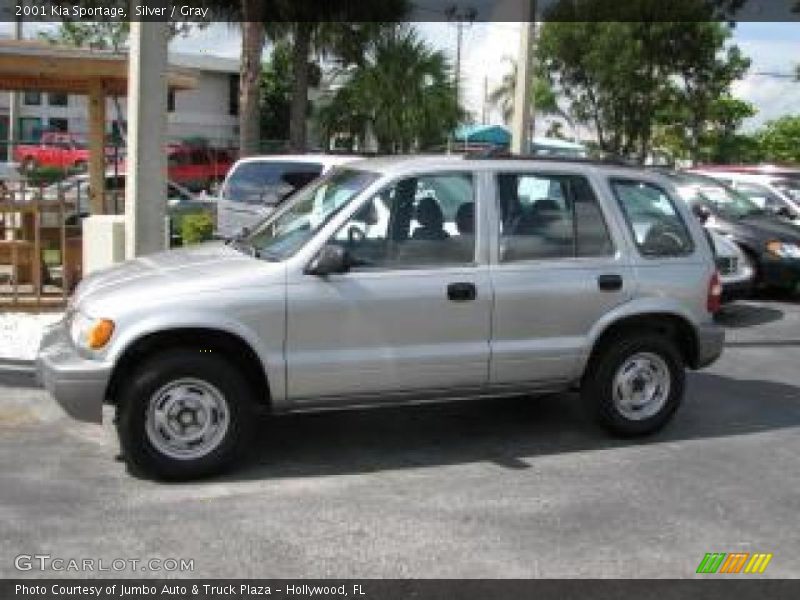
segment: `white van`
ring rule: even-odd
[[[341,156],[318,154],[302,154],[298,155],[284,155],[254,156],[241,159],[231,168],[222,186],[217,203],[217,234],[224,238],[234,237],[245,228],[251,228],[265,218],[287,197],[296,190],[305,186],[334,167],[351,161],[357,158],[353,156]]]

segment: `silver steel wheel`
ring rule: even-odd
[[[630,420],[637,421],[649,418],[658,413],[665,405],[669,397],[671,384],[671,374],[668,365],[664,359],[656,354],[648,352],[642,352],[633,355],[623,362],[614,377],[612,393],[614,405],[621,415]]]
[[[151,396],[146,417],[146,434],[153,447],[161,453],[174,459],[187,460],[202,458],[217,448],[227,432],[230,418],[228,406],[224,396],[216,387],[205,381],[193,378],[183,378],[166,384]]]

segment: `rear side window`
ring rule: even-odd
[[[650,257],[659,257],[682,256],[692,253],[694,248],[691,236],[672,199],[663,189],[656,185],[648,182],[624,179],[612,179],[611,186],[641,254]]]
[[[602,256],[613,254],[613,245],[600,207],[588,181],[581,176],[534,173],[504,173],[497,176],[501,218],[501,238],[500,257],[502,262],[563,258]]]
[[[222,199],[241,203],[275,205],[279,203],[296,190],[306,186],[322,174],[322,165],[318,163],[274,162],[245,162],[237,166],[229,177],[222,191]]]

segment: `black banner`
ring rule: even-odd
[[[5,600],[83,600],[91,598],[102,600],[120,599],[137,600],[212,600],[232,599],[253,600],[269,599],[364,600],[517,600],[532,598],[539,600],[621,600],[630,599],[643,600],[704,599],[769,600],[797,599],[800,595],[800,580],[761,580],[738,578],[697,580],[233,580],[0,580],[0,599]]]
[[[794,0],[534,0],[390,0],[405,7],[406,20],[410,22],[444,22],[456,20],[475,22],[513,22],[533,20],[578,21],[694,21],[698,20],[773,21],[800,21],[800,5]],[[0,0],[0,21],[141,21],[159,21],[204,23],[221,22],[242,22],[246,17],[239,1],[223,2],[216,0]],[[311,3],[298,2],[292,10],[286,10],[287,3],[276,0],[262,0],[264,17],[268,22],[325,21],[370,22],[385,20],[385,13],[377,8],[379,2],[363,0],[341,0]],[[528,19],[531,9],[535,10],[535,19]]]

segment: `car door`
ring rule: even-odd
[[[235,235],[245,227],[252,228],[271,213],[279,203],[294,191],[308,184],[322,173],[323,167],[319,162],[295,162],[274,160],[240,162],[235,166],[223,185],[217,205],[217,229],[219,234],[226,237]]]
[[[544,384],[567,381],[575,376],[580,357],[587,351],[587,334],[600,317],[630,297],[632,282],[629,267],[618,252],[593,184],[583,175],[534,171],[511,171],[498,173],[496,179],[498,217],[494,225],[496,255],[492,261],[491,278],[495,293],[491,348],[491,382],[498,385],[519,384]]]
[[[322,277],[300,273],[289,276],[287,303],[287,389],[289,398],[300,404],[354,402],[364,398],[389,400],[409,395],[417,397],[427,391],[437,393],[479,388],[487,383],[492,295],[486,262],[480,258],[482,227],[476,227],[476,200],[474,180],[469,172],[423,174],[398,180],[365,201],[327,242],[345,248],[351,263],[349,272]]]

